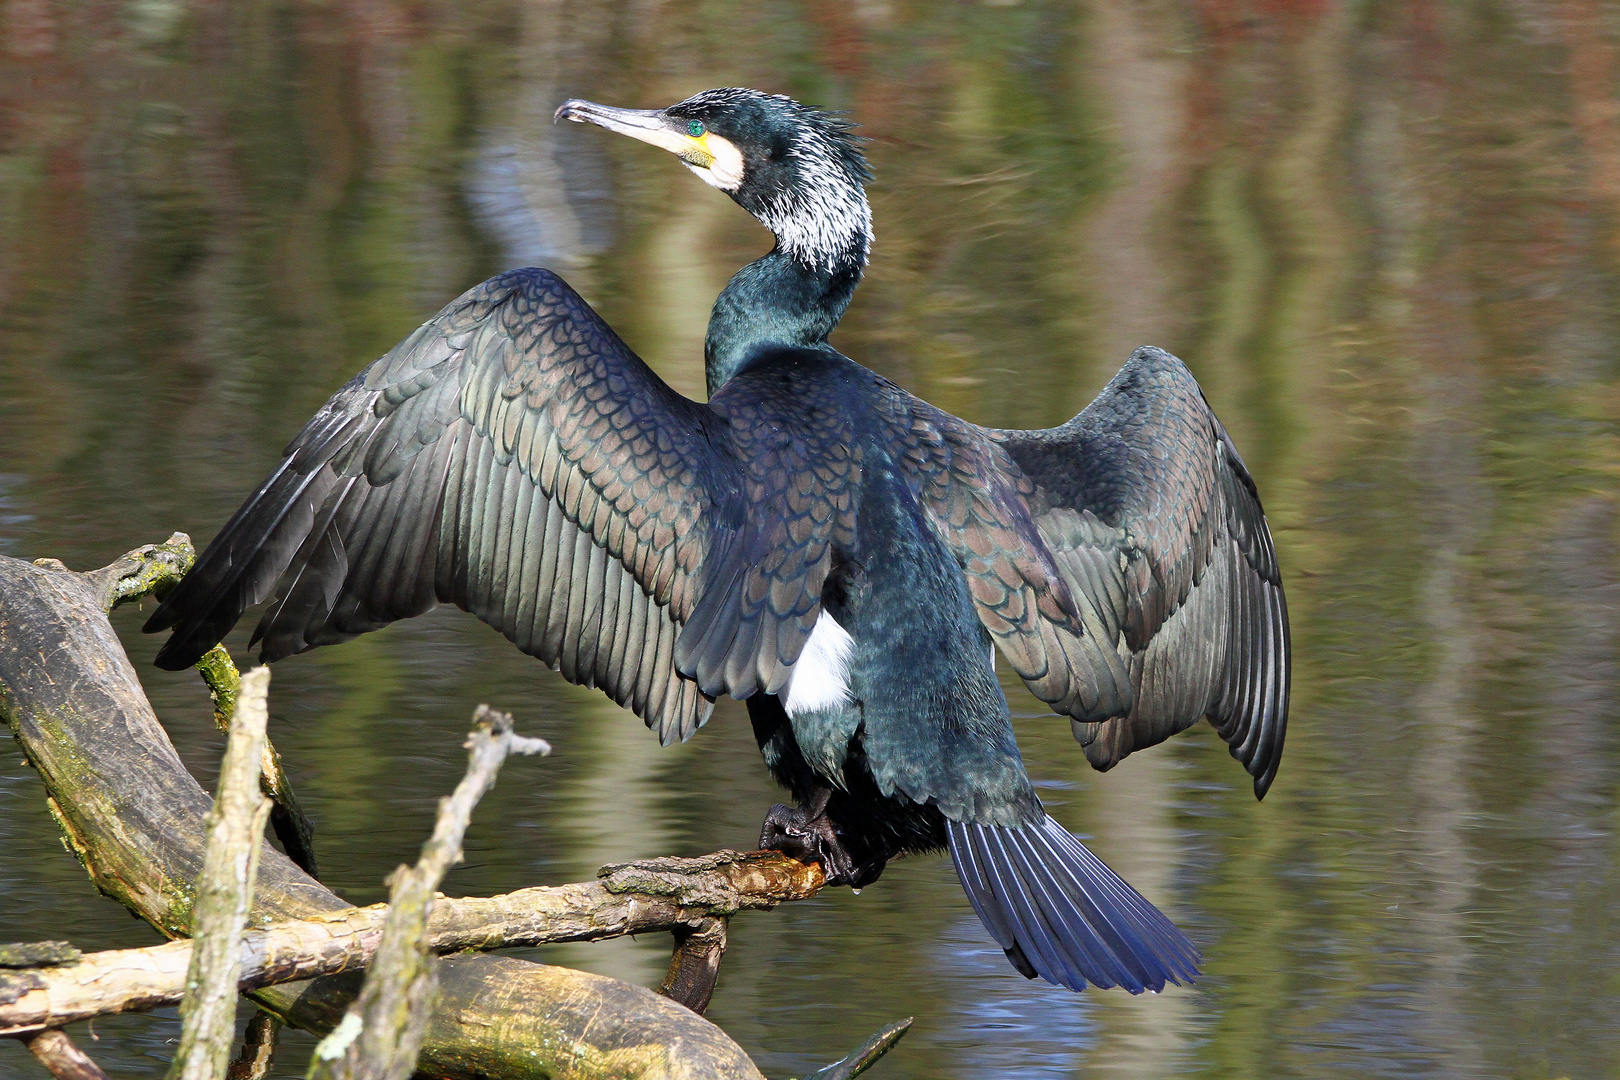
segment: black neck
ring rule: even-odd
[[[777,248],[740,270],[718,297],[709,322],[705,348],[707,387],[711,395],[730,379],[761,346],[772,345],[811,347],[822,345],[843,314],[863,273],[864,251],[835,262],[831,269],[812,269]]]

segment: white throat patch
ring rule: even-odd
[[[838,706],[850,700],[848,681],[849,662],[854,646],[853,637],[824,609],[820,614],[812,633],[779,694],[790,717],[808,711]]]
[[[709,132],[704,138],[703,146],[711,156],[711,162],[707,168],[682,162],[707,184],[727,192],[734,192],[741,186],[744,174],[744,161],[741,153],[732,142]]]
[[[872,233],[870,208],[862,186],[849,179],[824,146],[804,139],[789,152],[798,160],[801,185],[764,210],[759,219],[775,234],[782,249],[803,264],[813,268],[831,270],[839,259],[855,253],[864,266]]]

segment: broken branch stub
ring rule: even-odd
[[[260,1010],[249,1020],[245,1031],[240,1055],[228,1066],[223,1080],[264,1080],[273,1064],[281,1022],[271,1014]]]
[[[802,1080],[852,1080],[867,1070],[896,1045],[912,1026],[915,1018],[907,1017],[886,1025],[871,1036],[860,1046],[842,1059],[805,1076]]]
[[[57,1080],[108,1080],[107,1076],[92,1059],[76,1046],[63,1031],[55,1029],[48,1029],[27,1037],[24,1041],[30,1051]]]
[[[658,988],[658,993],[677,1001],[701,1015],[707,1010],[717,983],[720,963],[727,946],[728,923],[726,917],[715,917],[692,928],[681,928],[674,931],[676,943],[669,967]]]

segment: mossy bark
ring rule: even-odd
[[[312,876],[320,877],[315,860],[313,826],[301,808],[273,742],[266,738],[263,749],[260,773],[260,786],[263,793],[274,801],[271,819],[272,826],[284,849],[293,862]],[[215,645],[196,664],[213,701],[215,725],[223,732],[228,732],[240,689],[241,677],[230,655],[222,645]]]
[[[196,879],[202,866],[209,797],[184,768],[159,723],[103,610],[109,594],[129,594],[126,580],[150,571],[140,558],[128,557],[92,575],[0,557],[0,710],[46,785],[53,813],[96,886],[172,938],[189,932]],[[590,974],[499,957],[449,957],[439,966],[440,998],[419,1059],[419,1074],[438,1077],[569,1078],[759,1078],[752,1061],[723,1032],[689,1010],[647,989]],[[250,925],[337,911],[349,906],[267,844],[261,859]],[[359,975],[338,975],[257,992],[263,1007],[297,1026],[324,1033],[340,1020],[359,985]]]
[[[259,768],[266,743],[269,668],[260,666],[248,675],[228,725],[229,736],[212,808],[205,824],[207,843],[203,875],[199,880],[192,924],[193,947],[184,997],[180,1004],[182,1033],[176,1054],[164,1080],[217,1080],[225,1070],[234,1037],[241,955],[240,942],[252,902],[259,861],[266,846],[261,841],[273,802],[259,791]]]

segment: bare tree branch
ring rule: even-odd
[[[314,848],[314,828],[298,801],[273,742],[266,735],[260,769],[260,790],[276,803],[271,815],[271,823],[289,858],[312,877],[318,877]],[[199,659],[196,666],[209,690],[214,706],[214,720],[220,731],[227,733],[242,679],[227,650],[221,645],[216,645]]]
[[[434,962],[426,941],[436,890],[449,868],[463,859],[462,841],[475,805],[493,785],[508,752],[549,754],[550,747],[542,740],[514,736],[511,716],[480,705],[473,720],[477,726],[468,736],[469,761],[466,773],[451,796],[441,801],[434,830],[414,868],[401,866],[394,872],[382,937],[359,998],[336,1029],[317,1046],[310,1073],[311,1080],[404,1080],[413,1071],[437,990]]]
[[[265,742],[270,669],[260,666],[243,678],[231,722],[214,804],[207,817],[208,844],[194,908],[192,952],[187,987],[180,1009],[183,1026],[179,1049],[166,1080],[217,1080],[224,1072],[234,1035],[240,955],[239,942],[251,905],[264,829],[273,802],[259,793],[259,770]]]
[[[816,895],[825,880],[821,868],[774,852],[720,852],[695,859],[668,858],[606,867],[597,881],[527,889],[489,898],[436,898],[428,923],[427,947],[438,954],[604,939],[628,934],[669,931],[701,937],[703,929],[745,910],[763,910]],[[193,943],[180,940],[159,946],[85,954],[78,964],[0,973],[0,1036],[112,1013],[149,1009],[181,999]],[[382,933],[388,907],[380,904],[245,931],[242,938],[239,989],[246,992],[278,984],[361,969],[370,963]]]
[[[30,1051],[50,1072],[58,1080],[108,1080],[106,1074],[59,1029],[48,1029],[23,1039]]]

